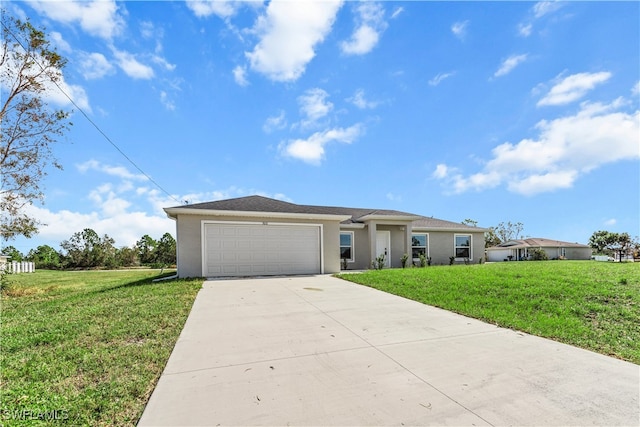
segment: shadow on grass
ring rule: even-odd
[[[116,285],[104,288],[94,291],[94,293],[103,293],[123,289],[136,287],[149,285],[153,285],[168,284],[173,282],[173,280],[168,280],[164,281],[154,282],[154,280],[175,275],[175,272],[169,272],[150,277]]]

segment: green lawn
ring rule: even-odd
[[[549,338],[640,364],[640,263],[609,263],[590,261],[549,261],[545,262],[508,262],[477,265],[435,266],[423,268],[375,270],[354,274],[339,274],[341,278],[502,326]]]
[[[1,423],[5,425],[33,425],[37,417],[64,420],[70,425],[132,425],[136,423],[163,369],[182,328],[203,280],[177,280],[154,283],[150,280],[159,276],[160,270],[135,270],[131,271],[92,271],[70,272],[47,271],[9,276],[10,286],[3,288],[0,337]]]

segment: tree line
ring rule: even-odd
[[[101,237],[93,230],[86,227],[83,231],[74,233],[70,238],[60,243],[61,250],[57,250],[48,245],[43,245],[31,250],[25,255],[12,246],[8,246],[2,250],[2,254],[11,257],[11,261],[32,261],[38,269],[83,269],[106,268],[112,269],[126,267],[147,266],[155,268],[161,268],[176,265],[176,241],[171,234],[165,233],[158,241],[147,235],[143,235],[132,247],[115,247],[115,240],[106,234]]]

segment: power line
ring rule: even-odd
[[[58,89],[69,101],[85,118],[127,161],[154,185],[170,198],[177,202],[178,204],[182,204],[182,202],[172,195],[152,178],[128,156],[123,151],[88,115],[56,81],[52,80],[51,81]],[[4,22],[1,23],[4,28],[27,53],[28,51],[18,38]],[[45,68],[39,63],[38,59],[31,55],[30,55],[34,61],[43,72],[46,72]]]

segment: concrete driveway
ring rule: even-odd
[[[316,426],[447,425],[640,425],[640,366],[529,335],[505,329],[328,276],[205,281],[178,341],[138,425],[312,425]]]

